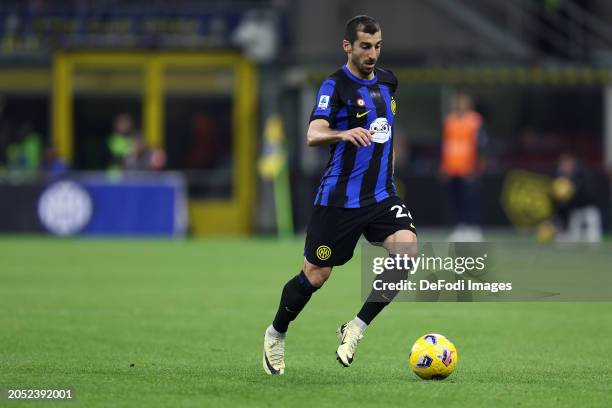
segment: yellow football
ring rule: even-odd
[[[428,380],[437,379],[439,380],[448,377],[455,369],[458,359],[456,347],[448,338],[443,335],[434,333],[429,333],[417,339],[412,347],[409,357],[410,365],[412,369],[420,378]]]

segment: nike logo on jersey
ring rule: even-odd
[[[371,110],[369,110],[363,113],[357,113],[356,116],[358,118],[360,118],[368,114]]]

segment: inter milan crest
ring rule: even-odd
[[[316,253],[317,258],[321,260],[325,260],[329,259],[331,255],[331,251],[330,247],[325,245],[322,245],[317,248]]]

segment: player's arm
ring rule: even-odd
[[[327,120],[323,119],[315,119],[310,122],[307,134],[307,140],[308,146],[317,146],[344,141],[349,142],[358,147],[370,145],[372,136],[375,131],[370,131],[360,127],[341,131],[331,129]]]

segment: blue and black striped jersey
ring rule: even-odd
[[[331,129],[344,130],[360,127],[375,131],[371,146],[357,147],[349,142],[340,141],[331,145],[330,159],[322,177],[315,200],[316,205],[358,208],[379,202],[389,197],[396,196],[396,191],[393,181],[392,161],[393,147],[393,125],[396,107],[394,96],[397,86],[397,80],[391,71],[379,68],[375,68],[375,77],[371,80],[363,80],[353,75],[345,65],[324,81],[319,90],[316,103],[309,120],[324,119],[328,121]]]

